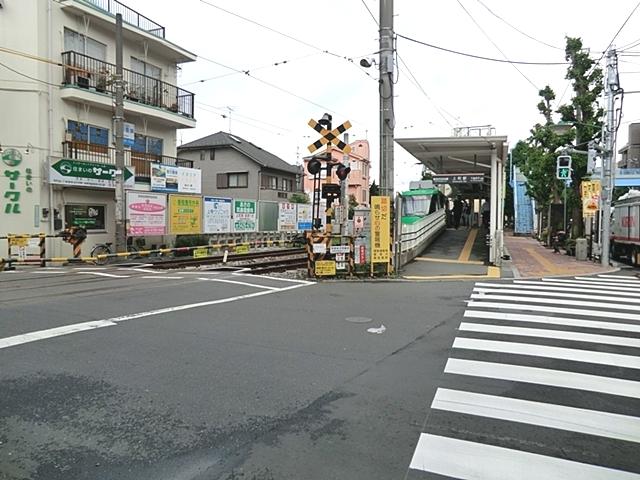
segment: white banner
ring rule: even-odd
[[[296,230],[297,226],[297,213],[296,204],[292,203],[278,203],[279,210],[278,221],[278,231],[292,231]]]
[[[184,193],[201,194],[201,171],[197,169],[157,164],[151,164],[151,190],[156,191],[174,193]]]
[[[312,230],[312,206],[308,204],[297,204],[297,230]]]
[[[231,232],[231,215],[232,199],[228,198],[210,197],[204,196],[204,217],[203,221],[204,225],[204,233],[226,233]]]

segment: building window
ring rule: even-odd
[[[290,192],[293,191],[293,181],[292,179],[284,178],[282,180],[282,190],[286,192]]]
[[[211,149],[209,152],[209,159],[211,160],[215,160],[215,149]]]
[[[90,57],[105,61],[106,61],[106,45],[91,38],[76,32],[65,27],[64,32],[64,47],[65,51],[73,51],[84,54]]]
[[[367,204],[367,192],[368,191],[364,190],[362,192],[362,202],[363,204]]]
[[[135,134],[134,144],[131,148],[132,152],[148,154],[156,156],[162,156],[163,152],[163,139],[155,137],[144,135],[139,134]]]
[[[262,175],[261,180],[261,187],[264,189],[268,189],[277,190],[278,188],[278,178],[274,176],[270,175]]]
[[[101,153],[106,153],[108,149],[109,139],[109,129],[83,123],[72,120],[68,120],[67,127],[67,133],[74,145],[76,149],[80,148],[86,150]]]
[[[156,105],[160,104],[161,95],[162,95],[160,83],[161,83],[161,68],[131,56],[131,69],[134,73],[131,74],[131,81],[128,88],[127,96],[131,99]]]
[[[240,173],[221,173],[217,174],[217,188],[221,189],[226,188],[248,188],[248,172],[242,172]]]
[[[206,152],[204,151],[200,151],[199,156],[200,161],[204,161],[205,160]]]
[[[288,199],[286,198],[288,198],[288,194],[285,192],[278,192],[277,194],[278,198]]]
[[[105,230],[105,205],[69,204],[64,206],[65,218],[65,222],[67,226],[75,226],[84,228],[87,230]]]

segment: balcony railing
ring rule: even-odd
[[[190,119],[194,119],[194,94],[158,79],[141,74],[128,69],[123,69],[124,91],[125,99],[156,107],[182,115]],[[116,65],[73,51],[62,52],[63,74],[63,84],[76,86],[102,93],[115,94],[114,80],[116,71]]]
[[[123,22],[124,22],[137,27],[153,35],[161,38],[165,38],[165,28],[141,14],[123,4],[116,0],[83,0],[84,2],[92,5],[99,9],[109,13],[115,16],[118,13],[122,14]]]
[[[116,165],[116,149],[114,148],[101,145],[95,145],[82,142],[66,141],[63,144],[63,157],[69,159],[91,162]],[[151,166],[154,163],[159,163],[167,165],[178,166],[193,168],[193,161],[162,155],[157,155],[125,150],[125,165],[135,167],[135,178],[144,180],[150,178]]]

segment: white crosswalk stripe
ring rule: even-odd
[[[408,478],[429,478],[420,475],[441,475],[449,478],[480,479],[640,479],[640,458],[637,454],[640,438],[640,279],[626,275],[607,274],[590,277],[546,278],[539,280],[515,280],[509,283],[476,282],[445,367],[441,387],[436,391],[428,418],[411,460]]]

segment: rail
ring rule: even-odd
[[[194,118],[194,94],[188,91],[158,79],[134,71],[123,67],[124,95],[126,100],[160,108],[183,116],[192,119]],[[75,51],[67,51],[62,53],[63,74],[63,84],[91,90],[100,93],[115,94],[115,80],[116,69],[115,65]]]
[[[123,21],[159,38],[165,38],[165,28],[147,17],[128,7],[117,0],[83,0],[84,3],[87,3],[114,16],[119,12],[122,16]]]

